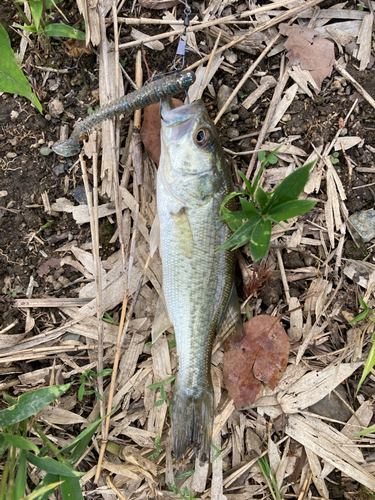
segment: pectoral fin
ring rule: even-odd
[[[155,343],[158,338],[169,328],[173,326],[170,320],[167,312],[165,306],[163,297],[160,295],[157,303],[154,321],[152,327],[152,343]]]
[[[175,233],[175,240],[178,246],[179,250],[184,257],[191,259],[193,255],[194,246],[193,235],[189,219],[184,208],[181,211],[176,214],[171,214],[173,219],[173,229]]]
[[[152,258],[160,243],[160,220],[158,215],[156,215],[150,233],[150,252]]]
[[[238,336],[242,341],[243,329],[240,308],[237,293],[234,283],[232,287],[231,293],[226,306],[218,322],[217,333],[217,337],[214,346],[213,351],[216,351],[225,341],[232,333],[236,332],[236,340]]]

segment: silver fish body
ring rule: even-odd
[[[163,287],[165,307],[171,323],[174,327],[178,354],[179,370],[175,385],[172,413],[172,438],[174,453],[177,458],[184,453],[189,444],[193,446],[196,454],[201,461],[208,461],[210,453],[214,406],[211,373],[211,352],[214,335],[229,314],[236,316],[239,311],[233,280],[235,255],[232,251],[216,252],[217,248],[229,237],[230,231],[226,224],[220,221],[220,207],[225,197],[232,189],[230,175],[215,127],[206,110],[203,102],[199,100],[172,110],[170,101],[162,101],[161,108],[162,123],[161,140],[161,154],[157,182],[157,204],[160,227],[160,252],[163,270]]]

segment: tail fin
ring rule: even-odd
[[[199,396],[195,397],[187,394],[176,380],[172,411],[172,441],[174,454],[177,460],[191,444],[197,457],[202,462],[208,462],[210,455],[214,409],[214,399],[212,385],[204,389]]]

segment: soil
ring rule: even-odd
[[[61,257],[60,247],[73,240],[80,245],[90,238],[89,225],[77,226],[71,215],[46,212],[42,197],[46,193],[50,205],[63,195],[77,204],[70,190],[83,183],[76,158],[64,159],[53,154],[44,157],[39,150],[58,140],[61,126],[68,123],[70,131],[78,118],[87,116],[87,108],[96,106],[98,86],[96,56],[84,53],[79,60],[68,55],[63,40],[51,41],[48,56],[41,45],[38,50],[26,53],[24,70],[44,109],[43,116],[24,97],[1,94],[0,115],[0,190],[7,193],[0,198],[0,300],[1,329],[19,319],[12,333],[24,332],[25,316],[12,306],[13,298],[24,298],[31,275],[37,283],[33,297],[77,297],[75,282],[83,276],[72,267],[52,268],[43,276],[38,270],[48,259]],[[276,143],[282,136],[295,135],[301,136],[293,143],[310,154],[316,146],[330,142],[337,132],[339,119],[345,117],[352,105],[353,88],[345,83],[337,90],[332,90],[332,82],[340,75],[333,71],[332,76],[324,81],[321,92],[311,98],[304,94],[299,95],[289,108],[290,120],[282,125],[282,131],[272,133],[269,139]],[[239,104],[230,114],[225,114],[218,127],[223,146],[233,151],[254,150],[255,138],[232,141],[227,129],[236,128],[241,136],[261,129],[273,91],[267,91],[259,102],[248,111],[241,107],[241,101],[255,88],[250,79],[238,94]],[[374,156],[365,146],[375,147],[375,110],[363,99],[354,110],[346,127],[346,136],[358,136],[364,140],[364,147],[349,149],[346,153],[356,167],[372,167]],[[344,186],[347,197],[346,206],[350,214],[373,207],[375,200],[375,186],[354,190],[352,188],[375,183],[375,175],[353,171],[350,179],[345,156],[340,152],[335,168]],[[224,84],[234,88],[248,67],[252,56],[237,50],[238,60],[234,65],[236,72],[233,76],[220,69],[212,80],[217,91]],[[175,45],[167,45],[165,51],[157,52],[146,49],[147,61],[151,71],[164,71],[173,62]],[[258,295],[263,299],[264,309],[285,297],[279,277],[272,277]],[[301,252],[283,250],[285,268],[292,269],[317,265],[317,261]],[[13,49],[18,49],[19,37],[8,27],[17,16],[11,0],[4,0],[0,20],[11,35]],[[365,255],[368,262],[374,263],[374,248],[357,248],[349,239],[344,246],[344,257],[361,260]],[[375,99],[373,68],[360,72],[350,65],[347,69]],[[259,69],[278,78],[280,59],[278,55],[265,60]],[[356,314],[355,288],[350,281],[342,298],[348,310]],[[128,49],[121,57],[129,74],[134,77],[135,49]],[[107,246],[114,228],[101,227],[103,252],[113,252],[117,246]],[[50,115],[48,105],[55,98],[63,103],[64,113],[57,118]],[[299,296],[306,293],[309,283],[300,281],[291,284],[291,296]],[[211,115],[215,117],[218,111],[215,99],[205,93],[204,98]],[[251,155],[237,157],[237,167],[245,173]],[[72,22],[81,20],[73,1],[67,11]],[[40,70],[41,66],[63,69],[77,67],[65,73],[50,73]],[[120,44],[130,40],[130,27],[122,25]],[[159,29],[145,26],[143,32],[150,34],[157,33]],[[187,65],[195,61],[196,57],[190,52],[186,60]],[[27,369],[40,368],[40,362],[31,362]],[[325,198],[325,186],[324,181],[318,197]],[[337,487],[332,498],[343,498]],[[197,36],[198,43],[205,38],[200,32]],[[126,1],[124,8],[128,9],[132,2]],[[54,173],[59,164],[61,173]]]

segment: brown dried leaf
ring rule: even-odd
[[[64,43],[66,47],[66,53],[70,56],[75,58],[79,58],[82,54],[88,54],[88,55],[92,54],[92,48],[91,44],[87,46],[85,40],[70,39],[69,40],[64,42]]]
[[[180,0],[139,0],[139,3],[142,7],[150,9],[167,9],[176,5],[180,4]]]
[[[144,114],[142,126],[140,132],[143,144],[150,157],[157,163],[159,163],[161,150],[160,135],[161,126],[160,111],[160,107],[159,102],[146,107],[144,110]],[[172,98],[173,103],[175,107],[179,107],[184,104],[178,99]]]
[[[61,259],[55,258],[51,258],[45,262],[38,268],[37,272],[39,276],[42,276],[48,274],[51,268],[55,269],[59,269],[61,266]]]
[[[287,55],[290,65],[295,65],[299,64],[303,70],[308,70],[319,88],[320,90],[323,79],[331,75],[334,61],[334,44],[332,41],[315,36],[316,32],[313,29],[296,25],[289,26],[286,24],[281,24],[279,28],[281,34],[286,35],[289,39],[285,42],[285,46],[288,51]]]
[[[223,372],[225,385],[229,395],[233,399],[237,409],[252,403],[261,397],[265,385],[274,389],[286,368],[290,347],[288,336],[280,323],[280,318],[266,315],[259,315],[244,324],[245,337],[231,339],[227,346],[223,361]]]

